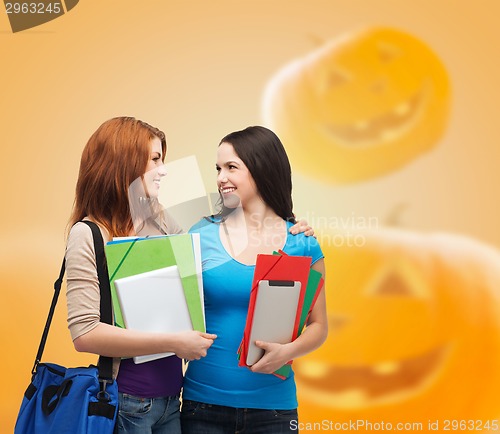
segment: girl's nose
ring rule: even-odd
[[[218,175],[217,178],[218,183],[226,183],[228,180],[226,174],[221,170]]]
[[[158,168],[158,172],[159,176],[163,176],[162,177],[166,175],[167,173],[166,169],[165,164],[162,163]]]

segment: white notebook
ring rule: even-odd
[[[172,266],[116,280],[114,282],[124,321],[125,328],[148,332],[179,332],[193,329],[180,277],[177,266]],[[163,353],[133,357],[135,363],[142,363],[173,355],[175,353]]]

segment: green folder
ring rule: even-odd
[[[114,284],[115,280],[171,266],[177,265],[193,327],[197,331],[205,331],[205,326],[202,302],[196,271],[196,266],[192,238],[190,234],[177,235],[116,241],[110,242],[105,246],[105,250],[109,274],[115,321],[116,326],[124,328],[124,323]]]
[[[322,277],[321,273],[315,270],[311,269],[310,271],[305,294],[299,323],[298,334],[300,335],[303,330],[306,323],[307,318],[317,294],[319,284]]]
[[[310,269],[309,274],[307,285],[305,293],[299,322],[298,333],[298,337],[302,332],[305,325],[313,303],[315,299],[318,290],[318,286],[322,277],[322,274],[316,270]],[[286,364],[273,373],[286,378],[290,375],[291,369],[291,364]]]
[[[298,337],[302,332],[305,325],[313,303],[315,299],[318,290],[318,286],[322,277],[322,274],[316,270],[310,269],[309,274],[306,290],[304,294],[304,298],[299,322],[298,333]],[[290,375],[291,371],[291,364],[287,364],[273,372],[278,376],[286,378]],[[276,251],[272,253],[276,255],[282,254]]]

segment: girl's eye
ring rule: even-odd
[[[221,171],[221,168],[218,166],[216,166],[216,171],[219,172]]]
[[[152,159],[154,162],[158,162],[160,159],[160,157],[155,157]]]
[[[236,166],[232,165],[227,166],[230,168],[228,169],[234,169],[232,168],[236,169]]]

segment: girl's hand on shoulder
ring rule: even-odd
[[[287,363],[290,359],[289,353],[287,350],[287,344],[271,343],[270,342],[256,341],[256,346],[264,350],[265,352],[263,356],[260,360],[250,367],[251,371],[261,373],[271,374],[272,373]]]
[[[304,233],[304,235],[309,236],[313,236],[315,237],[314,233],[314,229],[310,226],[309,225],[307,221],[303,219],[300,219],[296,224],[290,227],[289,232],[294,235],[301,233]]]

